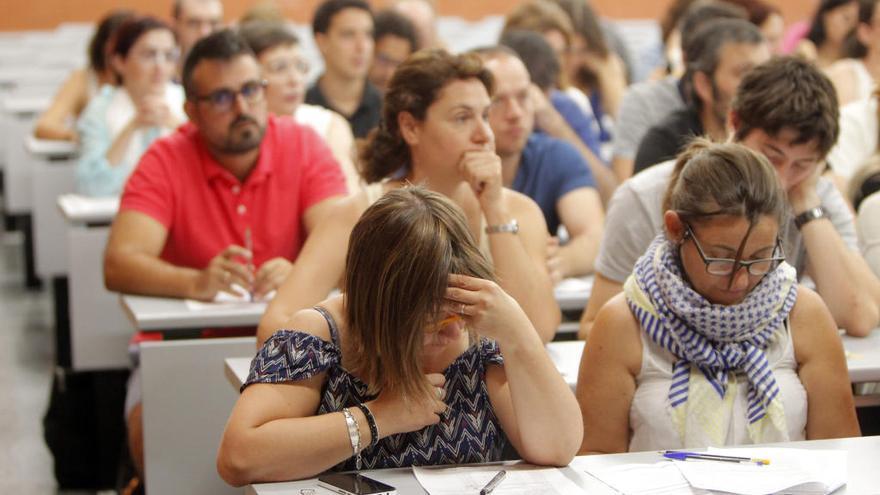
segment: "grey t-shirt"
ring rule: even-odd
[[[609,279],[622,283],[630,274],[635,263],[656,236],[663,231],[662,202],[675,162],[670,160],[650,168],[634,176],[622,184],[615,192],[609,204],[604,233],[596,263],[596,271]],[[846,245],[858,253],[858,242],[853,217],[843,197],[829,179],[820,178],[817,184],[817,190],[822,206],[826,211],[830,220]],[[795,226],[793,216],[783,226],[780,233],[788,262],[796,268],[800,279],[805,276],[807,256],[802,236]]]
[[[612,156],[633,160],[643,136],[647,133],[648,129],[658,123],[669,114],[685,106],[678,88],[678,79],[670,76],[658,81],[649,81],[638,83],[629,87],[622,98],[618,112],[613,140],[612,151]]]

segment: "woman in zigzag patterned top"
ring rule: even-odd
[[[573,457],[580,443],[582,423],[575,397],[550,360],[537,333],[519,305],[495,283],[492,268],[470,234],[463,212],[446,197],[417,186],[393,190],[368,208],[351,232],[342,293],[294,316],[289,330],[278,331],[260,348],[226,428],[218,457],[218,471],[232,485],[312,477],[328,469],[347,470],[498,461],[510,446],[529,463],[565,466]]]

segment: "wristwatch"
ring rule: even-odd
[[[814,220],[827,217],[825,210],[820,206],[816,206],[805,211],[795,216],[794,220],[796,228],[799,230],[806,224]]]
[[[485,227],[485,231],[487,234],[502,233],[510,233],[514,234],[518,233],[519,228],[517,220],[514,219],[507,223],[495,225],[489,225]]]

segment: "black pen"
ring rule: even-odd
[[[490,493],[502,482],[506,475],[506,470],[500,470],[480,491],[480,495],[487,495]]]

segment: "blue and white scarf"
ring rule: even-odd
[[[722,443],[732,404],[732,394],[727,394],[729,373],[744,372],[748,381],[748,430],[754,442],[771,440],[764,432],[769,428],[779,434],[768,435],[774,439],[787,436],[778,386],[764,351],[785,323],[797,297],[797,282],[795,269],[786,263],[766,275],[741,303],[727,306],[710,303],[683,279],[675,246],[662,235],[657,237],[638,261],[624,288],[628,305],[651,340],[672,353],[678,360],[674,363],[668,401],[675,423],[683,437],[692,421],[686,410],[689,398],[704,397],[713,402],[713,406],[693,404],[695,411],[703,410],[714,418],[700,418],[700,437],[714,444]],[[703,382],[703,376],[716,394],[695,394],[694,381]]]

